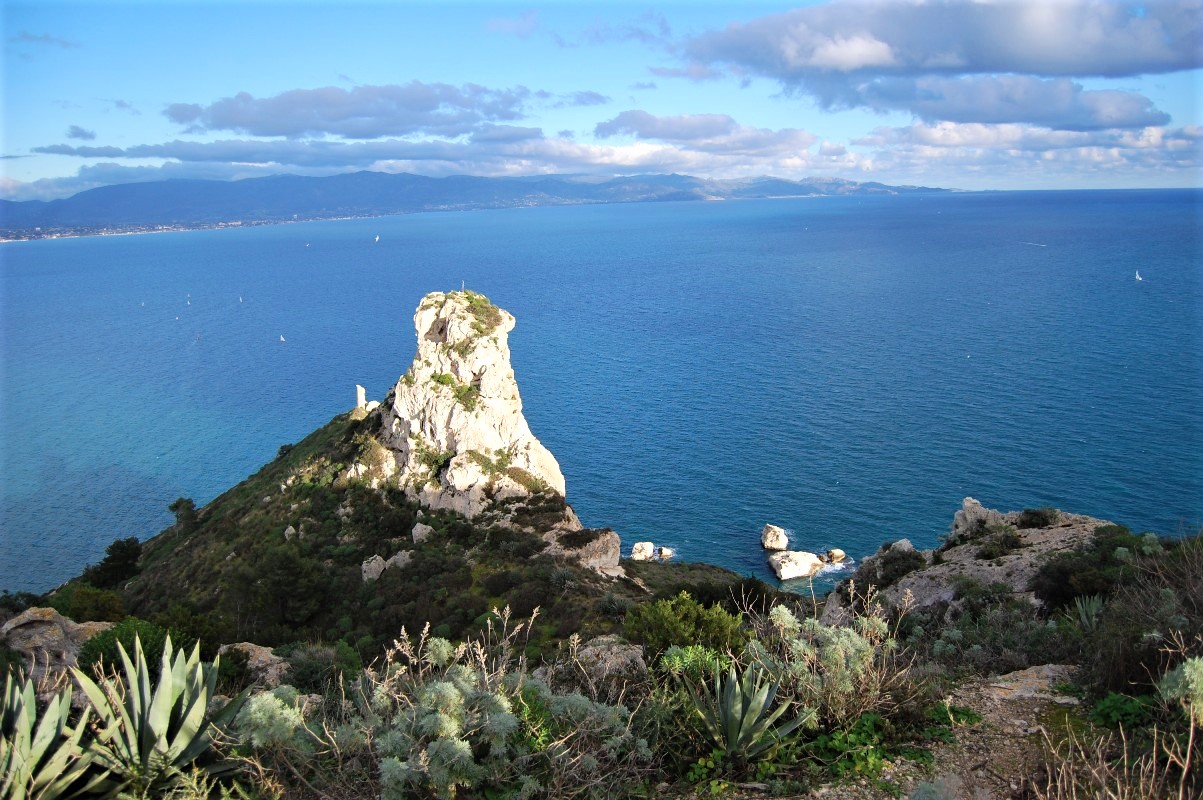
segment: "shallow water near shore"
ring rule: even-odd
[[[932,547],[966,494],[1001,509],[1050,505],[1173,536],[1193,529],[1203,517],[1203,299],[1199,191],[1132,191],[963,194],[562,207],[432,214],[168,234],[8,243],[0,250],[3,372],[0,501],[0,588],[42,591],[77,573],[115,538],[151,536],[172,521],[166,505],[181,495],[205,503],[354,402],[356,382],[381,400],[415,352],[412,314],[422,294],[466,286],[487,295],[518,318],[509,342],[530,428],[561,462],[571,502],[586,525],[614,527],[628,546],[643,539],[674,548],[679,556],[769,578],[758,534],[766,521],[790,528],[798,549],[842,548],[857,560],[892,538]]]

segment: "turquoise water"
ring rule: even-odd
[[[213,231],[4,244],[0,306],[3,339],[0,588],[43,591],[95,561],[114,538],[152,535],[172,521],[165,507],[179,495],[206,502],[352,403],[357,382],[380,400],[415,352],[412,312],[424,293],[467,284],[517,316],[510,347],[530,426],[561,462],[573,506],[588,526],[613,526],[628,545],[644,538],[675,548],[681,556],[768,577],[757,537],[765,521],[789,527],[804,550],[839,546],[857,558],[900,536],[930,547],[967,494],[1004,509],[1051,505],[1174,536],[1203,521],[1203,303],[1200,199],[1200,191],[1009,193],[592,206],[430,214]]]

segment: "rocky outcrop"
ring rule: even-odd
[[[280,685],[291,669],[286,659],[275,655],[270,648],[247,642],[221,645],[218,652],[220,656],[228,656],[233,651],[245,656],[247,669],[254,686],[264,689],[270,689]]]
[[[575,530],[554,530],[542,535],[547,545],[543,554],[568,559],[584,567],[609,576],[619,576],[624,574],[619,564],[621,553],[621,542],[617,533],[609,529],[589,529],[579,528]]]
[[[971,497],[965,497],[962,502],[962,508],[954,514],[949,536],[953,540],[984,528],[988,525],[1001,523],[1005,520],[1003,514],[995,510],[984,508],[980,502]]]
[[[514,317],[474,292],[432,293],[423,298],[414,316],[418,347],[412,365],[398,381],[377,413],[381,414],[380,440],[386,450],[382,474],[400,483],[409,495],[431,509],[450,509],[471,518],[483,513],[493,502],[548,491],[563,497],[566,484],[556,459],[532,434],[522,412],[522,404],[510,359],[507,334],[515,325]]]
[[[778,526],[770,524],[766,524],[762,530],[761,540],[762,547],[767,550],[776,551],[783,551],[788,549],[788,537],[786,531],[782,528]]]
[[[863,558],[851,579],[859,596],[870,585],[877,586],[877,600],[888,608],[899,608],[908,594],[911,609],[957,603],[956,581],[969,577],[983,585],[1006,584],[1014,595],[1038,602],[1029,591],[1030,582],[1042,564],[1056,554],[1083,546],[1093,538],[1095,529],[1113,523],[1083,515],[1056,513],[1045,527],[1022,527],[1028,516],[1023,512],[1003,512],[986,508],[972,498],[966,498],[955,515],[944,545],[934,551],[918,551],[905,539],[884,546],[874,555]],[[848,582],[843,582],[828,597],[822,620],[825,624],[845,624],[852,618],[843,594]],[[993,547],[985,558],[986,546],[997,536],[1006,536],[1014,544],[1001,551]]]
[[[364,561],[361,566],[362,581],[366,583],[376,580],[386,571],[392,568],[402,568],[410,563],[412,552],[403,550],[395,554],[387,560],[377,554]]]
[[[38,681],[50,673],[60,672],[76,665],[78,653],[82,644],[93,636],[113,626],[112,622],[91,622],[77,623],[63,616],[53,608],[29,608],[6,622],[0,628],[0,643],[17,652],[23,657],[26,670]]]

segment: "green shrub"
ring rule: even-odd
[[[95,635],[87,640],[81,645],[77,658],[77,664],[80,670],[89,673],[118,668],[121,664],[121,651],[130,652],[136,650],[139,641],[152,652],[162,652],[168,637],[167,631],[151,622],[133,617],[129,617],[110,628]]]
[[[1095,629],[1087,635],[1085,677],[1096,693],[1151,690],[1154,682],[1185,658],[1203,655],[1203,537],[1197,534],[1179,542],[1161,555],[1141,555],[1127,568],[1128,581],[1113,590]],[[1176,640],[1185,643],[1181,648],[1168,646]]]
[[[780,682],[780,693],[797,708],[815,708],[819,725],[828,728],[845,726],[866,712],[890,713],[897,708],[904,692],[906,664],[898,659],[896,642],[877,605],[870,603],[871,612],[858,615],[850,626],[828,626],[812,618],[800,619],[785,605],[775,605],[766,616],[755,615],[751,620],[755,636],[745,649],[743,657],[748,663],[758,663]]]
[[[142,551],[142,544],[135,536],[112,542],[106,549],[106,556],[98,565],[86,567],[80,579],[100,589],[110,589],[115,587],[138,574],[138,564]]]
[[[1136,697],[1112,692],[1095,704],[1090,713],[1090,718],[1095,724],[1111,728],[1122,728],[1129,731],[1145,726],[1153,721],[1155,710],[1155,702],[1153,697],[1149,696]]]
[[[289,662],[288,682],[303,693],[326,694],[331,693],[339,687],[341,678],[355,678],[362,669],[362,662],[357,652],[345,641],[339,640],[332,645],[312,644],[297,644],[276,648],[274,652]]]
[[[125,618],[126,610],[124,599],[118,592],[107,589],[99,589],[87,584],[75,582],[61,588],[52,595],[49,602],[50,606],[64,616],[77,622],[96,621],[116,622]]]
[[[1016,525],[1021,529],[1044,528],[1056,525],[1060,522],[1060,511],[1051,507],[1044,507],[1032,509],[1024,509],[1020,514]]]
[[[694,601],[688,592],[682,591],[675,598],[660,600],[636,606],[625,616],[624,633],[627,639],[645,646],[650,660],[654,660],[670,646],[698,644],[720,651],[739,651],[747,637],[741,626],[742,615],[729,613],[715,604],[707,608]]]
[[[880,555],[877,562],[878,570],[878,577],[874,585],[879,589],[889,587],[909,573],[926,566],[926,560],[922,553],[910,548],[906,549],[891,547]]]
[[[986,527],[986,533],[975,555],[979,559],[992,559],[1001,557],[1009,554],[1022,546],[1022,540],[1014,527],[1007,525],[992,525]]]
[[[1096,528],[1093,539],[1084,547],[1053,557],[1040,566],[1029,587],[1049,611],[1059,610],[1072,603],[1074,598],[1081,595],[1097,595],[1105,599],[1110,597],[1118,586],[1132,579],[1135,573],[1133,563],[1129,556],[1134,552],[1139,552],[1148,545],[1142,537],[1132,535],[1125,527],[1112,525]]]

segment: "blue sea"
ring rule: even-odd
[[[47,240],[0,245],[2,361],[0,497],[0,589],[43,591],[74,575],[119,537],[150,537],[173,521],[166,506],[182,495],[204,504],[353,403],[358,382],[379,400],[407,367],[415,350],[412,313],[425,292],[466,287],[486,294],[519,320],[509,341],[530,427],[561,463],[571,502],[586,525],[616,528],[626,544],[648,539],[694,559],[769,578],[758,536],[766,521],[785,526],[799,549],[842,548],[857,559],[898,537],[932,547],[967,494],[1001,510],[1049,505],[1172,536],[1196,530],[1203,517],[1203,192],[1180,191],[978,193],[586,206],[441,213],[164,234]]]

